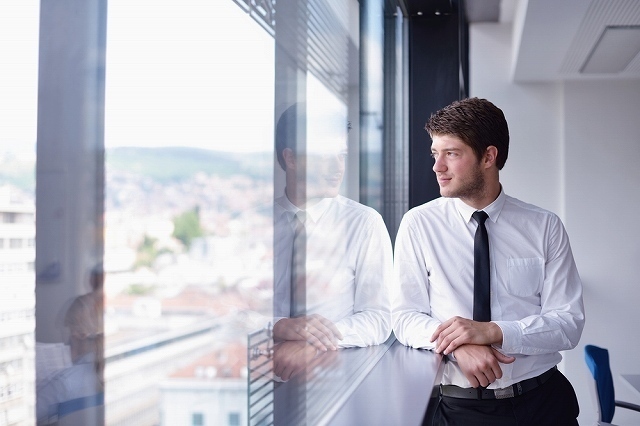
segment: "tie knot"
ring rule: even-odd
[[[299,210],[294,216],[294,220],[301,222],[303,224],[305,223],[306,219],[306,212],[303,210]]]
[[[488,217],[487,213],[483,211],[475,211],[472,216],[476,221],[479,225],[485,224],[484,223]]]

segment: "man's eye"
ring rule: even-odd
[[[437,154],[433,152],[429,155],[434,159],[437,157]]]

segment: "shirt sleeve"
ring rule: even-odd
[[[337,321],[336,326],[343,336],[343,340],[339,341],[339,347],[360,347],[381,344],[391,335],[391,320],[390,291],[392,279],[392,249],[389,235],[383,220],[379,215],[375,215],[369,223],[354,249],[358,250],[356,261],[355,279],[354,314]]]
[[[417,225],[410,215],[406,214],[401,223],[396,238],[394,258],[394,285],[392,293],[393,303],[392,313],[393,329],[398,340],[405,345],[417,348],[434,349],[434,343],[429,342],[433,333],[441,322],[431,317],[429,295],[428,291],[429,283],[429,274],[425,260],[424,247],[425,241],[420,241],[416,234]]]
[[[575,263],[567,234],[559,218],[553,215],[548,227],[548,232],[546,248],[547,252],[544,268],[544,279],[540,297],[541,306],[539,314],[527,316],[518,321],[495,321],[503,333],[502,351],[508,354],[519,354],[532,355],[550,353],[574,348],[579,341],[584,325],[585,317],[582,296],[582,284]]]

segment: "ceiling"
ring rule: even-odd
[[[501,22],[512,22],[514,34],[513,77],[516,82],[597,79],[640,79],[640,0],[500,0],[500,14],[497,20]],[[467,11],[472,22],[476,18]],[[491,3],[497,0],[479,0]]]

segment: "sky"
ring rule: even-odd
[[[106,82],[105,91],[105,144],[107,148],[119,146],[184,146],[238,152],[267,151],[272,150],[274,90],[274,42],[271,36],[231,0],[110,0],[108,5]],[[38,0],[1,0],[0,5],[0,151],[35,151],[37,115]]]
[[[34,153],[36,136],[37,98],[38,27],[39,0],[1,0],[0,5],[0,154],[5,151]]]

